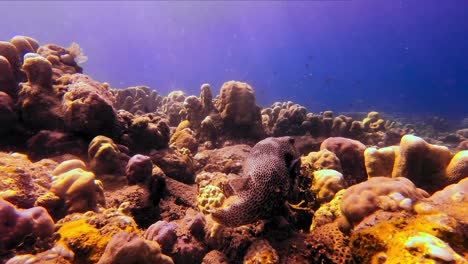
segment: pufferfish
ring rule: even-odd
[[[284,206],[288,196],[292,191],[296,183],[297,175],[300,164],[300,156],[294,144],[295,140],[291,137],[282,137],[276,138],[270,137],[259,142],[253,147],[244,164],[244,176],[246,180],[243,190],[238,193],[238,198],[228,207],[215,210],[212,214],[214,220],[226,226],[238,226],[248,224],[277,215]]]

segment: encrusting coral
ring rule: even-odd
[[[239,198],[227,208],[215,210],[212,214],[213,218],[223,224],[229,226],[237,226],[251,223],[261,219],[270,217],[278,213],[292,190],[296,183],[296,174],[300,164],[300,159],[294,144],[294,139],[290,137],[283,137],[281,138],[268,138],[257,143],[253,148],[246,160],[244,170],[244,175],[249,178],[247,185],[247,190],[238,194]]]
[[[342,215],[340,219],[339,226],[342,231],[347,232],[351,230],[356,225],[360,223],[363,219],[379,209],[386,211],[406,210],[411,211],[414,205],[420,200],[429,196],[424,190],[415,187],[411,181],[403,177],[394,178],[380,177],[373,177],[366,181],[350,187],[343,193],[340,206]]]

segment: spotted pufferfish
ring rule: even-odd
[[[295,140],[291,137],[270,137],[259,142],[254,146],[246,159],[243,172],[246,179],[243,190],[238,193],[238,197],[230,206],[213,211],[212,216],[214,220],[226,226],[238,226],[252,223],[262,219],[266,219],[276,215],[284,206],[287,198],[296,183],[298,169],[300,165],[300,156],[294,144]]]

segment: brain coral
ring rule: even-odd
[[[219,97],[216,103],[216,106],[220,113],[224,124],[225,133],[230,135],[239,137],[243,136],[250,137],[260,137],[263,133],[262,123],[260,109],[256,104],[254,91],[251,86],[246,83],[230,81],[222,85]]]
[[[258,220],[270,217],[278,213],[277,210],[281,208],[296,183],[296,174],[300,164],[299,155],[294,145],[294,139],[290,137],[283,137],[279,138],[268,138],[261,141],[254,146],[251,151],[245,162],[244,171],[244,175],[250,178],[247,184],[247,189],[239,193],[239,199],[228,207],[216,210],[212,215],[215,220],[227,226],[237,226],[252,223]]]
[[[340,206],[342,215],[339,223],[340,229],[346,232],[351,229],[367,216],[380,209],[385,211],[408,210],[412,210],[414,204],[424,198],[430,196],[423,190],[416,188],[412,182],[406,178],[402,177],[397,178],[375,177],[366,181],[350,187],[343,194]]]
[[[205,212],[209,211],[222,206],[225,199],[226,198],[222,191],[219,187],[212,185],[208,185],[199,189],[199,193],[197,198],[198,204],[199,209]]]

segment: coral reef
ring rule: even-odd
[[[256,263],[466,263],[467,249],[468,128],[463,124],[455,128],[442,117],[403,118],[373,111],[334,114],[331,110],[313,114],[295,102],[277,102],[266,108],[258,107],[255,91],[248,83],[230,81],[223,84],[218,95],[214,95],[209,84],[203,84],[197,96],[174,90],[164,97],[145,85],[113,90],[108,83],[99,83],[83,73],[80,65],[86,58],[76,42],[66,49],[51,43],[41,46],[32,38],[17,35],[7,42],[0,41],[0,154],[0,257],[1,263]]]

